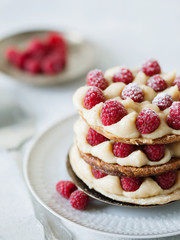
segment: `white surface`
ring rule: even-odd
[[[100,50],[100,55],[98,67],[104,70],[109,67],[116,65],[123,64],[134,66],[141,63],[144,59],[151,57],[157,58],[165,71],[170,71],[175,68],[179,71],[180,39],[179,27],[180,25],[180,15],[179,13],[180,1],[176,0],[153,0],[149,1],[141,0],[98,0],[100,1],[92,0],[75,0],[37,0],[26,1],[22,0],[0,0],[0,37],[12,32],[16,32],[16,30],[42,26],[45,27],[53,26],[62,29],[76,30],[81,32],[98,46]],[[21,85],[6,77],[0,75],[0,92],[6,90],[10,91],[23,106],[33,115],[38,119],[39,132],[57,119],[65,117],[75,111],[72,104],[72,95],[76,88],[84,83],[84,78],[77,82],[65,84],[57,87],[45,88],[35,88]],[[93,235],[76,227],[69,225],[78,240],[100,239],[99,235]],[[0,218],[0,227],[4,221]],[[8,232],[11,232],[9,224]],[[7,169],[3,175],[6,176]],[[0,185],[2,188],[3,181]],[[14,223],[16,227],[18,223]]]
[[[0,239],[5,240],[11,240],[9,239],[18,240],[24,239],[29,240],[33,240],[37,239],[39,240],[43,240],[43,231],[42,227],[37,220],[34,215],[33,209],[31,203],[27,190],[16,164],[15,160],[7,153],[0,151],[0,166],[1,164],[0,173],[0,191],[1,195],[0,206]]]
[[[180,234],[180,201],[168,205],[150,208],[130,208],[108,205],[95,200],[90,203],[89,208],[85,211],[78,211],[71,208],[68,201],[61,197],[59,195],[56,191],[55,186],[58,181],[69,178],[66,169],[66,158],[69,147],[72,143],[73,135],[73,124],[77,116],[72,118],[72,116],[57,124],[40,137],[35,143],[26,160],[25,171],[25,175],[27,183],[35,197],[50,211],[58,217],[63,218],[87,228],[114,236],[137,238],[147,238],[167,236]]]

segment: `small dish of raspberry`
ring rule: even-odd
[[[34,36],[33,38],[29,39],[29,41],[23,49],[16,47],[10,47],[6,49],[5,56],[7,61],[13,66],[19,69],[27,72],[31,74],[38,74],[53,75],[58,73],[62,71],[66,67],[67,57],[67,45],[66,41],[64,37],[61,33],[50,32],[42,38]]]
[[[65,82],[75,80],[84,75],[91,69],[93,69],[96,63],[97,54],[97,50],[95,46],[84,38],[81,33],[64,31],[63,32],[48,30],[33,30],[13,34],[0,40],[0,71],[5,74],[10,76],[11,78],[20,82],[38,86],[55,85]],[[101,79],[101,73],[96,72],[93,77],[89,76],[89,82],[90,86],[94,86],[101,87],[102,90],[106,88],[108,84],[105,79]]]

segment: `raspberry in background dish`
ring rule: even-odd
[[[17,47],[9,47],[6,51],[5,58],[15,67],[21,70],[26,71],[32,74],[41,74],[52,75],[56,74],[60,72],[65,68],[67,60],[67,45],[66,41],[61,33],[52,32],[47,34],[47,36],[43,39],[36,38],[30,39],[29,43],[26,48],[27,49],[21,50],[15,48]]]

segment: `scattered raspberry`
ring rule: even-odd
[[[33,74],[38,73],[41,71],[40,61],[37,61],[39,60],[29,58],[29,59],[26,60],[24,65],[24,69]]]
[[[149,87],[150,87],[156,92],[162,91],[167,88],[167,84],[163,78],[159,75],[156,75],[148,79],[147,84]]]
[[[142,102],[144,98],[144,95],[142,90],[139,86],[139,85],[135,83],[131,83],[126,86],[124,88],[121,94],[122,99],[127,99],[128,97],[132,99],[135,102]]]
[[[161,93],[159,94],[153,99],[152,103],[158,106],[161,111],[162,111],[171,106],[173,102],[173,100],[171,96],[169,94],[165,93]]]
[[[79,190],[77,190],[73,192],[70,197],[70,204],[71,204],[73,208],[80,210],[82,210],[86,208],[89,202],[89,197],[83,192]]]
[[[142,178],[138,177],[121,177],[120,180],[122,189],[127,192],[132,192],[137,190],[140,186],[142,182]]]
[[[177,85],[180,92],[180,76],[179,76],[174,79],[176,80],[174,80],[172,85],[175,86],[173,85]]]
[[[95,178],[99,179],[104,177],[108,175],[106,174],[105,174],[99,171],[92,167],[91,170],[92,168],[92,173]]]
[[[90,86],[95,86],[103,90],[107,88],[108,84],[107,80],[104,77],[104,75],[101,70],[97,69],[90,71],[87,76],[87,85]]]
[[[175,102],[171,105],[170,110],[170,112],[167,118],[167,122],[170,127],[177,130],[180,130],[180,102]]]
[[[165,153],[165,145],[163,144],[156,144],[154,145],[148,145],[144,146],[144,150],[149,160],[154,161],[159,161],[164,157]]]
[[[59,72],[64,68],[65,64],[65,63],[61,57],[61,56],[54,55],[50,55],[46,57],[42,60],[42,62],[41,67],[43,72],[49,75],[53,75],[58,73]]]
[[[132,153],[135,150],[135,146],[131,144],[122,143],[118,142],[114,142],[113,147],[113,152],[116,157],[118,157],[122,158],[126,157]]]
[[[148,76],[152,76],[156,74],[158,74],[162,71],[161,70],[159,63],[155,60],[151,59],[149,60],[143,64],[141,70]]]
[[[102,91],[98,88],[96,87],[92,87],[88,89],[83,100],[83,104],[86,109],[90,109],[96,105],[101,102],[104,102],[105,100],[105,98]]]
[[[177,176],[177,172],[175,171],[171,171],[169,172],[168,172],[155,176],[155,179],[162,189],[168,189],[172,187],[175,183]]]
[[[113,82],[122,82],[126,84],[128,84],[132,82],[134,78],[132,73],[129,69],[125,68],[121,68],[119,71],[114,74],[113,78]]]
[[[138,130],[141,134],[147,134],[151,133],[156,130],[159,126],[160,122],[160,118],[159,117],[156,113],[156,112],[150,109],[144,108],[139,114],[136,120],[136,126]]]
[[[98,145],[99,144],[103,142],[108,140],[107,138],[97,132],[91,128],[90,127],[86,138],[88,143],[92,146]]]
[[[123,105],[119,102],[116,100],[107,100],[103,105],[103,106],[101,110],[101,120],[104,126],[106,126],[114,124],[121,120],[126,114],[127,116],[127,111]]]
[[[59,181],[56,185],[56,189],[58,193],[62,195],[64,198],[69,199],[70,196],[72,192],[74,192],[77,188],[73,182],[69,181]]]

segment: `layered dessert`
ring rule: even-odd
[[[98,69],[92,70],[87,76],[87,85],[78,89],[74,95],[73,102],[79,113],[80,117],[73,127],[76,135],[73,146],[70,151],[70,162],[74,172],[88,187],[114,200],[142,205],[159,205],[180,199],[180,104],[179,100],[180,96],[180,78],[176,76],[176,72],[164,73],[156,60],[149,60],[140,67],[134,69],[130,69],[124,66],[115,67],[107,70],[104,74]]]

